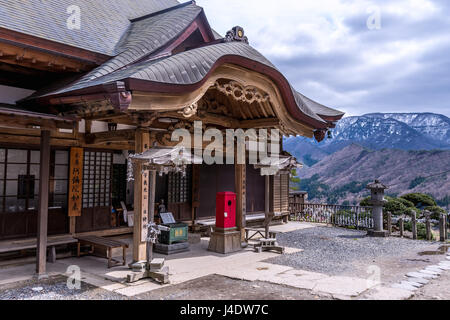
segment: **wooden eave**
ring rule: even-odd
[[[28,129],[38,128],[43,129],[74,129],[77,119],[72,117],[60,117],[53,115],[38,113],[22,110],[15,109],[6,107],[0,107],[0,126],[5,127],[11,128]]]
[[[58,55],[63,56],[69,59],[77,60],[84,63],[98,65],[100,65],[112,57],[106,55],[71,46],[53,41],[29,35],[7,29],[0,27],[0,39],[13,45],[20,46],[54,55]]]

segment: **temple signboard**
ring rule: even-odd
[[[141,234],[141,239],[142,243],[147,241],[148,231],[147,225],[149,222],[149,186],[150,182],[149,175],[149,171],[145,170],[142,173],[142,190],[141,195],[142,193],[141,211],[142,209],[141,216],[141,225],[142,229]]]
[[[69,195],[69,200],[68,211],[69,217],[77,217],[81,216],[82,208],[82,199],[83,167],[83,148],[77,148],[73,147],[75,148],[71,148],[70,155],[70,160]]]

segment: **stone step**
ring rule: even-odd
[[[433,271],[440,272],[442,273],[443,269],[444,271],[445,269],[438,265],[435,265],[427,267],[425,269]]]
[[[416,282],[410,280],[405,282],[407,284],[409,284],[417,288],[420,288],[424,286],[424,284]]]
[[[425,270],[437,273],[439,275],[443,273],[443,270],[438,267],[430,266],[432,267],[426,267]]]
[[[406,281],[402,281],[401,283],[397,283],[391,286],[394,288],[397,288],[406,290],[413,291],[417,290],[418,288],[414,286],[410,283]]]
[[[437,276],[429,274],[417,272],[411,272],[406,275],[407,276],[411,278],[421,278],[432,279],[436,279],[437,277]]]
[[[437,276],[440,274],[437,272],[424,269],[422,270],[421,270],[418,272],[428,274],[436,276]]]
[[[422,278],[409,278],[408,281],[415,283],[424,284],[422,285],[429,283],[429,280]]]
[[[450,265],[446,265],[441,264],[439,265],[440,267],[441,268],[445,270],[450,270]]]

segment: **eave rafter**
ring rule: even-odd
[[[91,63],[88,63],[61,56],[55,55],[41,51],[13,45],[8,43],[0,42],[0,61],[6,63],[30,68],[39,70],[55,72],[71,72],[78,73],[92,69],[95,65]]]

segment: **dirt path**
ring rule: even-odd
[[[303,290],[280,285],[257,281],[254,282],[235,280],[226,277],[215,275],[205,277],[190,281],[177,285],[157,290],[136,296],[137,299],[154,300],[215,300],[328,300],[332,297],[325,295],[321,295],[311,294],[309,290]]]

